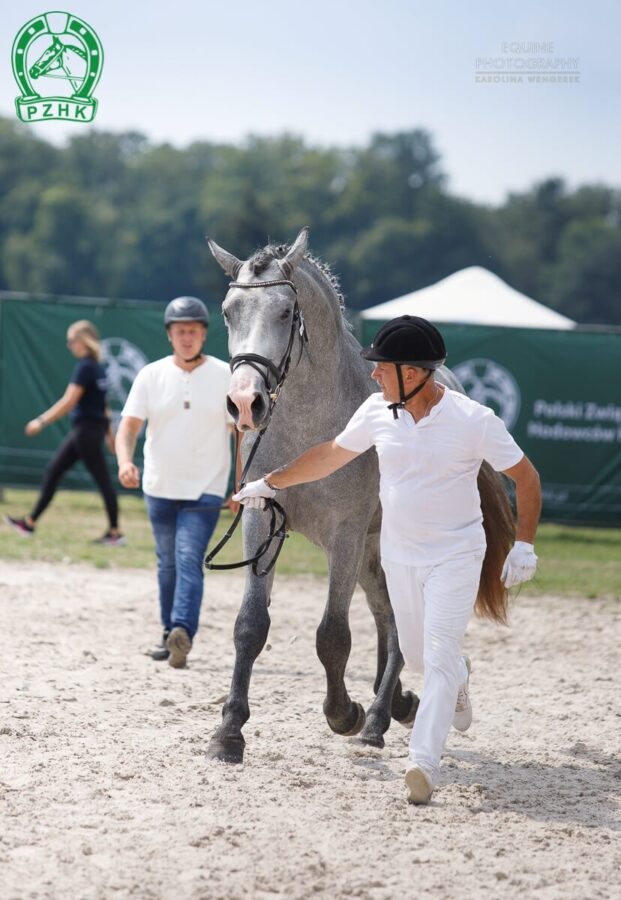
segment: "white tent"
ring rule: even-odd
[[[388,320],[404,314],[419,315],[436,323],[443,322],[535,328],[568,329],[575,327],[575,322],[513,289],[496,275],[481,267],[473,266],[457,272],[430,286],[364,310],[361,315],[364,319],[379,320]]]

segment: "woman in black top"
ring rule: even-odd
[[[25,537],[34,534],[36,522],[51,501],[62,477],[77,461],[82,461],[93,477],[103,497],[109,521],[109,530],[96,542],[111,545],[122,545],[126,542],[118,527],[118,507],[116,494],[109,475],[102,446],[105,440],[112,452],[114,446],[105,398],[107,387],[106,368],[102,365],[99,336],[96,327],[86,319],[70,324],[67,334],[67,347],[78,360],[63,397],[26,425],[25,433],[30,436],[36,436],[48,425],[69,414],[72,424],[72,428],[45,470],[40,495],[31,513],[23,518],[5,517],[5,521]]]

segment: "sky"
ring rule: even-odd
[[[13,39],[26,20],[59,7],[84,19],[97,32],[104,49],[103,75],[95,93],[99,106],[94,124],[49,122],[18,126],[59,144],[87,129],[144,132],[152,141],[184,146],[197,139],[240,143],[247,135],[299,134],[314,145],[363,145],[373,133],[423,128],[432,133],[452,193],[481,202],[499,204],[509,191],[521,191],[548,176],[564,176],[570,185],[599,182],[621,187],[621,55],[618,50],[621,4],[607,0],[433,0],[381,0],[315,0],[311,3],[190,0],[141,4],[107,0],[27,0],[4,7],[0,46],[0,114],[15,118],[16,86],[10,64]],[[497,80],[490,71],[524,71],[528,66],[580,73],[564,83]]]

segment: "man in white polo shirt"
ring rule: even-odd
[[[537,559],[533,546],[541,505],[539,477],[494,411],[436,382],[434,371],[445,362],[446,351],[441,333],[430,323],[416,316],[403,316],[385,324],[363,356],[375,363],[372,375],[382,390],[368,397],[335,440],[316,445],[289,464],[244,487],[233,499],[258,507],[279,489],[325,477],[374,446],[379,460],[382,513],[381,558],[404,658],[409,667],[424,674],[424,686],[412,733],[406,779],[411,803],[428,803],[438,777],[441,756],[451,723],[462,732],[470,726],[472,711],[468,692],[469,660],[461,655],[464,635],[477,595],[486,546],[477,477],[483,459],[515,481],[518,517],[515,543],[508,555],[501,576],[506,589],[534,577]]]
[[[160,608],[163,631],[162,642],[150,653],[154,659],[167,660],[175,669],[184,667],[198,626],[203,590],[203,563],[207,546],[216,525],[229,478],[230,464],[229,434],[233,421],[225,409],[230,373],[228,364],[202,353],[207,333],[208,313],[202,301],[192,297],[181,297],[169,302],[165,312],[165,324],[173,354],[147,365],[137,375],[125,404],[116,440],[120,484],[128,488],[140,486],[140,473],[133,460],[137,436],[147,420],[142,487],[156,544]]]

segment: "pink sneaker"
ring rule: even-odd
[[[15,518],[5,514],[4,518],[4,522],[24,537],[30,537],[34,534],[35,528],[27,523],[24,518]]]

